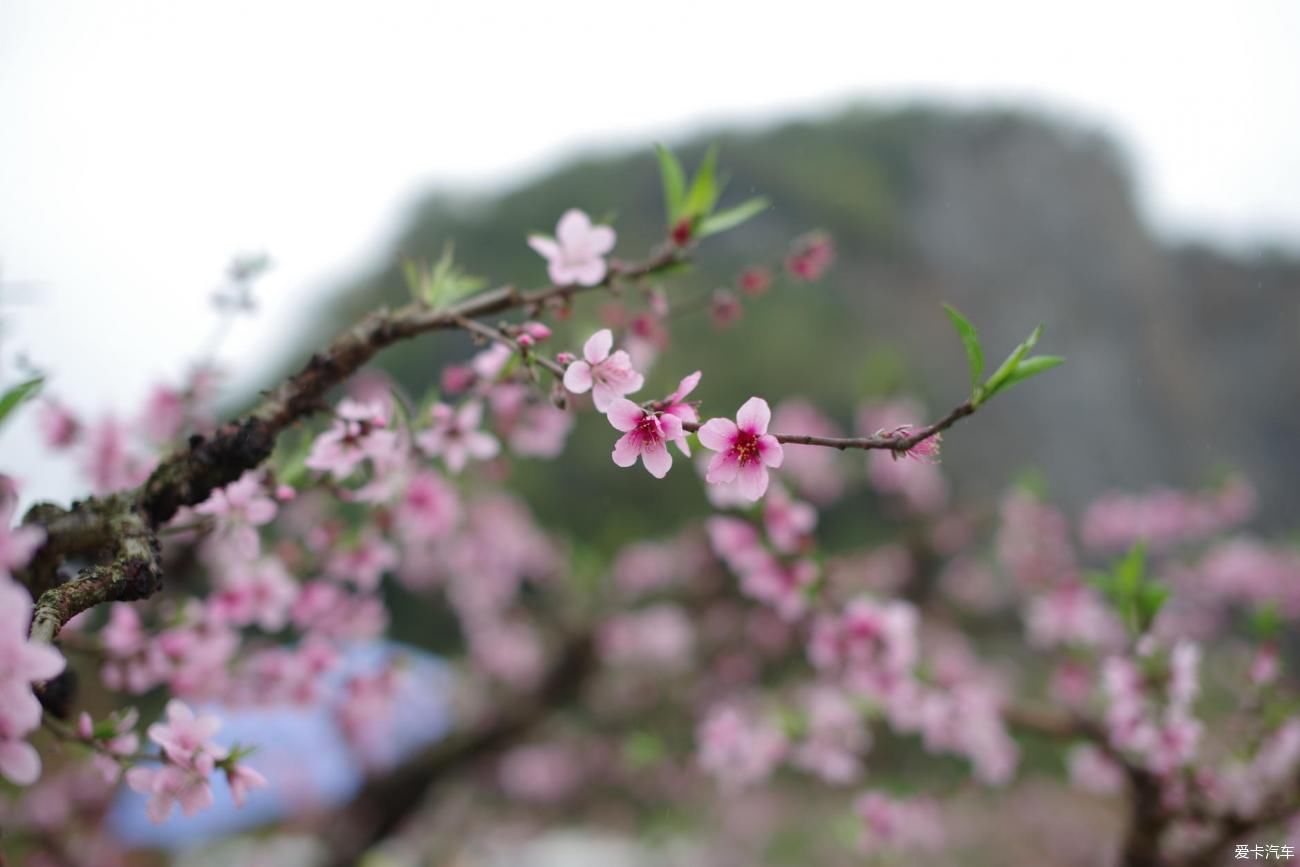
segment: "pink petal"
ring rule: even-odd
[[[462,406],[456,413],[456,418],[457,426],[466,430],[476,428],[481,424],[483,413],[483,407],[481,403],[477,401],[469,401]]]
[[[584,361],[575,361],[569,365],[565,372],[563,383],[567,390],[576,394],[584,393],[591,389],[593,383],[590,365]]]
[[[532,249],[549,261],[553,261],[559,258],[560,254],[559,246],[553,239],[543,236],[535,234],[528,236],[527,242]]]
[[[739,463],[732,452],[722,451],[713,457],[706,472],[706,481],[715,484],[728,484],[736,480],[739,469]]]
[[[603,259],[595,258],[579,264],[571,266],[571,282],[584,286],[594,286],[598,284],[604,279],[607,267]]]
[[[591,232],[592,226],[590,219],[587,214],[579,209],[574,208],[566,211],[561,217],[557,224],[556,237],[560,245],[565,248],[571,248],[586,244],[587,239]]]
[[[758,463],[750,462],[740,467],[737,480],[740,493],[747,499],[755,501],[761,498],[768,487],[769,477],[766,467]]]
[[[618,431],[627,432],[636,428],[645,416],[645,410],[633,402],[625,398],[618,398],[610,404],[606,414],[611,425]]]
[[[550,261],[548,265],[548,275],[551,281],[557,286],[569,286],[576,282],[575,270],[566,263],[563,258],[557,258]]]
[[[608,329],[601,329],[593,334],[585,343],[583,349],[584,358],[593,366],[609,357],[613,342],[612,332]]]
[[[500,445],[497,439],[491,435],[480,431],[469,434],[466,438],[466,447],[471,456],[480,461],[490,460],[499,453]]]
[[[642,452],[642,460],[645,467],[650,474],[657,478],[663,478],[672,467],[672,457],[663,441],[658,441],[646,447]]]
[[[657,420],[664,439],[669,440],[675,440],[683,437],[684,433],[680,419],[674,415],[665,413],[658,416]]]
[[[616,441],[612,454],[613,463],[624,468],[633,466],[641,451],[639,446],[633,441],[633,437],[625,434]]]
[[[742,405],[737,414],[736,421],[738,427],[748,433],[755,434],[765,434],[770,421],[771,413],[768,403],[763,399],[758,397],[752,397]]]
[[[757,438],[757,446],[761,460],[768,467],[777,468],[782,465],[784,453],[782,445],[774,436],[764,435]]]
[[[6,778],[17,785],[24,786],[32,784],[41,776],[41,762],[39,754],[27,741],[0,741],[0,775]]]
[[[596,382],[593,387],[592,392],[593,403],[596,409],[602,413],[607,413],[615,400],[619,399],[624,392],[618,390],[603,382]]]
[[[62,655],[51,646],[27,644],[21,648],[23,676],[30,681],[44,681],[55,677],[63,671],[66,663]]]
[[[671,403],[676,403],[681,401],[697,387],[702,375],[701,371],[695,371],[682,379],[679,384],[677,390],[672,393],[667,400]]]
[[[616,241],[616,233],[610,226],[598,225],[591,228],[587,237],[588,250],[594,255],[603,256],[612,250]]]
[[[729,450],[738,433],[737,425],[728,419],[716,418],[706,421],[697,432],[701,444],[707,448],[719,452],[724,452]]]
[[[691,456],[691,452],[688,439],[685,436],[681,436],[672,440],[677,446],[684,456],[689,457]]]
[[[187,785],[179,792],[179,799],[184,815],[191,816],[204,809],[210,808],[213,804],[213,795],[211,787],[206,781],[196,781]]]

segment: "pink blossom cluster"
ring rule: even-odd
[[[175,698],[166,707],[167,722],[155,723],[148,728],[148,736],[162,751],[160,768],[137,766],[127,772],[126,779],[131,788],[150,797],[146,809],[150,819],[157,824],[165,821],[178,804],[184,815],[190,816],[213,805],[210,777],[219,766],[224,773],[236,806],[242,806],[249,791],[266,785],[265,777],[242,763],[227,750],[210,741],[222,725],[216,717],[205,714],[196,715],[190,707]]]
[[[18,785],[29,785],[39,778],[41,771],[40,755],[25,739],[41,724],[42,708],[32,689],[34,684],[50,680],[61,673],[66,665],[63,657],[52,647],[33,643],[28,638],[28,630],[33,611],[32,600],[25,589],[0,569],[0,775]],[[0,520],[0,558],[8,569],[25,565],[24,551],[31,553],[33,534],[8,529],[8,520]]]
[[[1192,706],[1200,690],[1199,669],[1201,654],[1199,645],[1184,641],[1166,651],[1154,646],[1153,642],[1144,641],[1139,653],[1133,656],[1117,655],[1106,658],[1102,671],[1103,692],[1107,703],[1105,718],[1109,741],[1115,749],[1138,758],[1151,772],[1163,777],[1172,776],[1195,759],[1203,725],[1194,715]],[[1162,676],[1156,682],[1149,672],[1157,668]]]
[[[1084,544],[1097,551],[1121,552],[1141,540],[1154,550],[1160,551],[1181,543],[1203,540],[1233,528],[1250,518],[1255,507],[1255,491],[1248,482],[1234,475],[1217,490],[1203,494],[1192,494],[1172,489],[1162,489],[1139,495],[1113,494],[1101,498],[1089,506],[1082,520],[1081,535]]]

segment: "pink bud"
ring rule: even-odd
[[[574,362],[577,358],[572,353],[566,352],[561,352],[556,355],[557,364],[566,365],[566,366]]]
[[[740,290],[747,295],[754,296],[765,293],[771,286],[771,273],[766,267],[754,266],[745,269],[741,274],[738,281]]]
[[[93,733],[93,723],[92,719],[88,713],[82,712],[79,717],[78,721],[77,732],[78,736],[84,740],[91,740]]]
[[[458,394],[463,392],[471,386],[475,379],[475,374],[472,368],[466,365],[450,365],[442,371],[441,383],[443,391],[448,394]]]
[[[742,314],[742,307],[738,298],[729,290],[720,288],[714,291],[711,307],[711,314],[714,324],[721,329],[727,327],[736,321]]]
[[[542,341],[550,338],[552,334],[551,329],[543,323],[532,321],[525,323],[522,327],[523,333],[527,335],[535,341]]]
[[[682,218],[673,226],[670,236],[672,243],[678,246],[684,246],[691,240],[693,233],[693,226],[691,218]]]

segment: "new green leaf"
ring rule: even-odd
[[[696,173],[681,209],[680,217],[694,219],[706,216],[713,210],[720,193],[716,172],[718,149],[716,145],[710,147]]]
[[[696,236],[700,238],[728,230],[742,224],[765,210],[769,207],[769,201],[763,197],[754,197],[734,207],[715,213],[701,221],[696,231]]]
[[[960,312],[950,305],[944,303],[943,307],[964,345],[967,357],[972,391],[972,400],[978,400],[979,385],[984,372],[984,357],[977,330]]]
[[[680,215],[685,198],[685,176],[681,165],[675,155],[664,146],[656,144],[655,148],[659,163],[668,225],[675,223]]]
[[[985,383],[982,390],[981,401],[991,397],[1007,385],[1007,381],[1015,371],[1019,364],[1036,344],[1043,330],[1043,326],[1039,325],[1024,342],[1017,346],[1004,362],[989,378]]]
[[[9,415],[22,404],[36,396],[43,384],[44,378],[39,376],[9,388],[0,398],[0,426],[4,423]]]

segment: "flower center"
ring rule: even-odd
[[[738,433],[732,445],[732,450],[738,462],[744,464],[755,462],[759,459],[759,451],[758,438],[755,434],[743,432]]]

